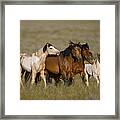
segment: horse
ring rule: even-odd
[[[86,43],[81,45],[79,42],[77,45],[79,47],[79,51],[80,52],[76,51],[79,55],[79,57],[72,56],[72,62],[67,65],[67,67],[66,67],[66,63],[64,62],[63,61],[61,65],[60,63],[61,59],[58,59],[61,57],[57,56],[48,56],[46,59],[46,63],[45,61],[46,67],[46,69],[48,73],[47,78],[51,83],[51,77],[53,77],[54,78],[56,82],[60,82],[59,81],[61,75],[61,71],[64,71],[62,67],[59,66],[65,66],[66,68],[66,71],[70,71],[69,76],[70,76],[69,78],[69,82],[73,82],[71,81],[73,80],[75,75],[79,73],[82,78],[82,79],[86,84],[88,87],[88,81],[85,80],[85,73],[84,69],[85,65],[84,66],[84,61],[86,61],[92,64],[93,62],[93,57],[92,53],[89,48],[89,45]],[[65,50],[64,53],[65,54],[69,53],[69,52]],[[76,45],[75,43],[71,42],[70,43],[70,44],[75,45]],[[74,52],[75,54],[75,51]]]
[[[85,76],[87,80],[88,81],[90,77],[91,76],[92,76],[96,79],[97,83],[97,85],[99,85],[100,77],[100,64],[98,60],[99,59],[95,59],[93,63],[94,64],[85,64],[85,69],[84,69],[86,76]]]
[[[53,45],[49,43],[45,43],[47,44],[41,49],[37,52],[32,54],[32,56],[25,56],[21,61],[21,65],[23,69],[24,70],[32,74],[32,79],[31,84],[33,85],[35,82],[36,77],[37,73],[40,73],[40,75],[44,82],[45,86],[46,89],[46,78],[44,74],[45,64],[45,60],[49,53],[50,55],[55,54],[59,54],[60,51],[53,46]]]
[[[47,79],[48,78],[52,76],[56,77],[55,78],[55,81],[59,81],[60,76],[62,76],[62,80],[63,78],[65,85],[67,82],[67,85],[70,85],[72,83],[73,73],[72,74],[73,68],[73,62],[76,61],[80,61],[82,57],[81,54],[81,50],[80,45],[81,47],[80,43],[76,43],[70,42],[68,47],[64,50],[60,52],[59,56],[51,56],[49,55],[46,59],[45,64],[46,68],[44,69],[48,72],[47,77],[48,75]],[[83,67],[83,71],[84,73],[84,69]]]
[[[24,89],[24,86],[22,81],[21,76],[22,67],[20,65],[20,84],[23,89]]]
[[[20,84],[23,89],[24,87],[24,85],[22,80],[23,74],[24,76],[25,71],[22,67],[21,63],[23,59],[27,56],[29,55],[26,53],[20,53]]]

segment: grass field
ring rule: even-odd
[[[47,20],[40,21],[32,20],[31,21],[25,20],[21,20],[20,25],[20,52],[26,52],[30,54],[36,51],[42,47],[46,44],[46,42],[52,43],[57,48],[60,50],[64,50],[68,45],[69,41],[71,40],[74,42],[80,42],[82,43],[87,42],[89,45],[94,54],[96,53],[100,53],[100,21],[96,20],[76,20],[78,21],[72,20],[65,20],[61,21]],[[86,87],[82,81],[79,75],[76,75],[75,79],[74,84],[68,87],[65,87],[62,83],[57,86],[51,85],[47,86],[47,89],[44,89],[44,84],[41,80],[38,84],[31,87],[26,86],[24,90],[20,88],[20,99],[23,100],[74,100],[99,100],[100,98],[100,86],[97,86],[95,79],[91,77],[90,80],[90,86]]]

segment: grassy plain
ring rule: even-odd
[[[36,51],[42,47],[48,42],[52,44],[58,48],[59,50],[63,50],[67,47],[70,40],[74,42],[79,42],[83,43],[87,42],[89,45],[94,54],[99,53],[100,53],[100,21],[98,20],[59,20],[37,20],[21,20],[20,25],[20,52],[26,52],[30,54]],[[100,98],[100,86],[97,86],[95,80],[92,76],[90,79],[90,86],[86,87],[83,83],[80,76],[76,75],[75,79],[74,84],[69,87],[65,87],[62,82],[59,86],[50,85],[46,88],[48,89],[44,89],[44,85],[43,81],[40,81],[39,84],[29,88],[27,85],[24,89],[26,90],[20,89],[20,99],[23,100],[99,100]]]

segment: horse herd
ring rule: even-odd
[[[79,41],[79,43],[75,43],[71,41],[70,41],[68,46],[65,50],[61,51],[60,51],[53,46],[52,44],[48,43],[46,43],[44,47],[39,50],[31,55],[29,55],[26,53],[21,53],[20,56],[20,73],[21,77],[20,82],[22,87],[24,87],[24,85],[29,79],[32,86],[35,82],[37,84],[39,80],[43,79],[44,83],[46,89],[47,84],[52,84],[54,79],[56,86],[61,80],[63,81],[65,86],[68,86],[72,84],[75,79],[74,78],[76,74],[80,74],[81,79],[82,77],[83,84],[84,82],[86,86],[89,86],[89,77],[92,76],[96,79],[97,83],[97,85],[99,84],[100,76],[100,61],[99,59],[94,57],[92,52],[91,51],[89,46],[88,43],[83,43],[82,45]],[[24,83],[23,85],[23,81],[24,79]]]

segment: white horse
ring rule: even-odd
[[[85,73],[86,81],[87,86],[89,86],[89,82],[87,81],[89,81],[89,77],[92,76],[96,79],[97,83],[97,85],[99,85],[100,77],[100,64],[98,60],[96,60],[98,59],[94,60],[93,64],[85,64],[85,70],[84,68]]]
[[[41,78],[45,81],[44,82],[46,88],[46,78],[44,74],[45,64],[46,56],[47,58],[48,54],[53,55],[58,54],[61,52],[58,50],[52,45],[48,43],[44,46],[44,47],[37,52],[32,54],[32,56],[24,56],[24,57],[21,61],[21,65],[23,69],[27,71],[32,73],[32,79],[31,83],[32,85],[35,81],[36,75],[39,71],[40,73]]]
[[[21,78],[24,73],[22,73],[23,68],[22,68],[21,64],[20,65],[20,84],[23,89],[24,87],[24,85]],[[27,54],[28,53],[21,53],[20,55],[20,64],[23,59],[24,59],[25,56],[26,58]]]

